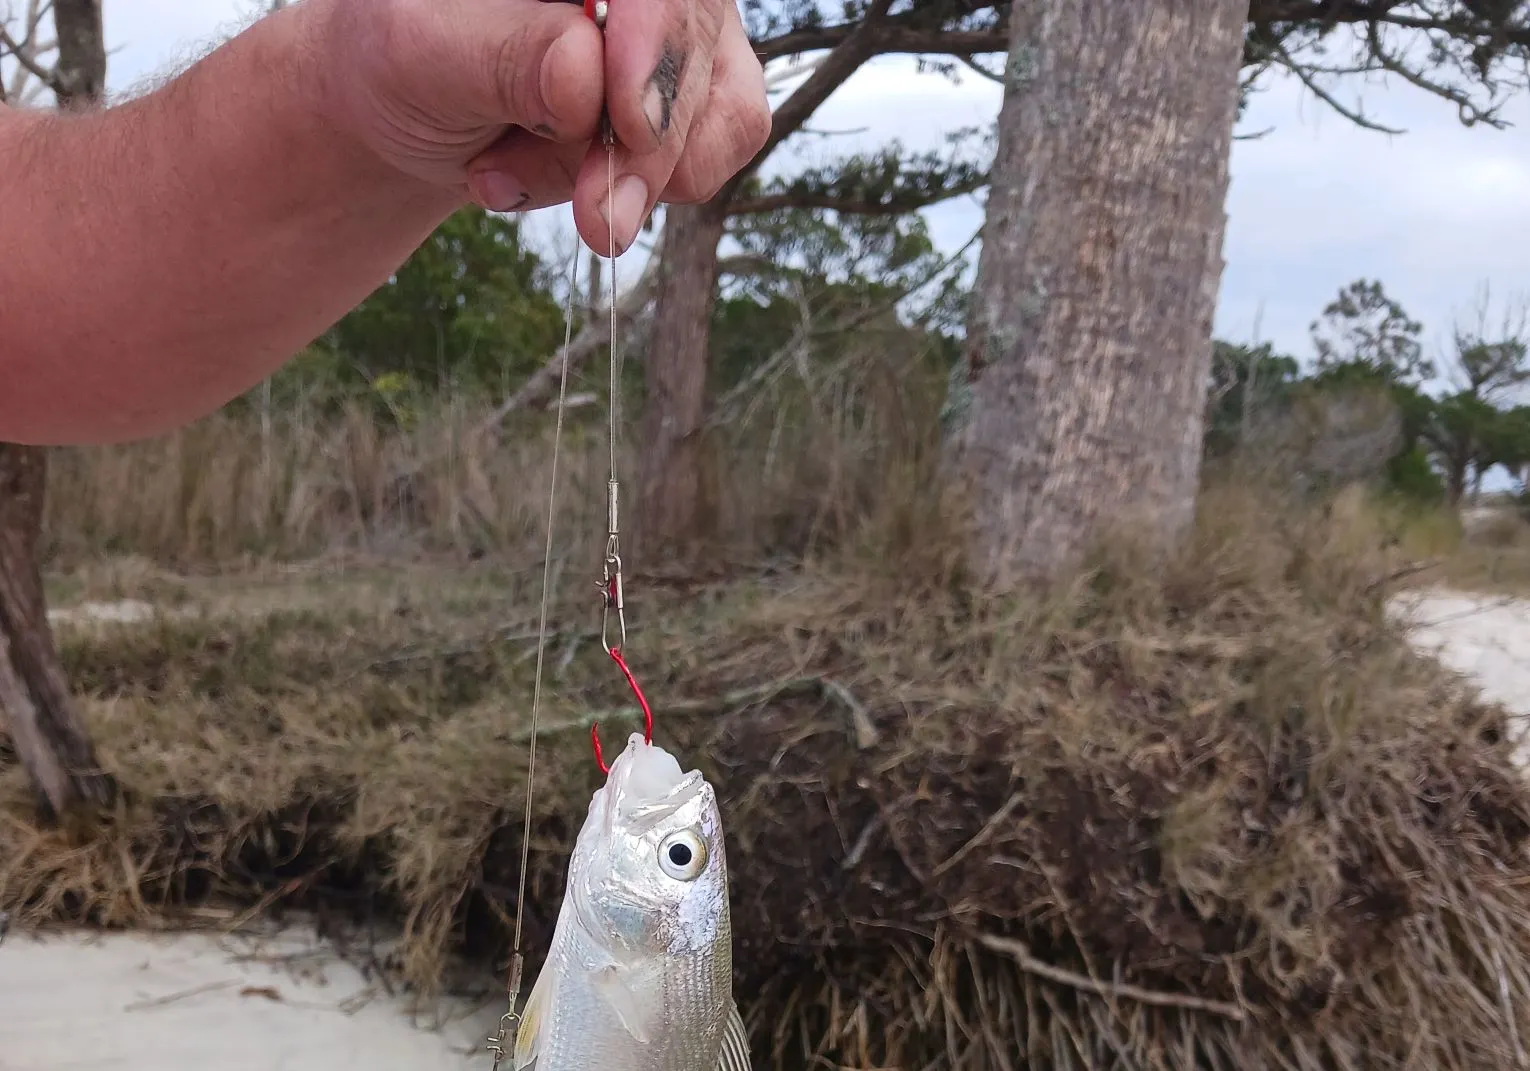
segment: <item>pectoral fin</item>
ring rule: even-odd
[[[730,1011],[724,1029],[717,1065],[717,1071],[751,1071],[751,1061],[748,1034],[736,1004],[730,1002]]]
[[[626,983],[625,972],[617,965],[608,965],[595,972],[593,976],[594,988],[613,1009],[624,1027],[637,1043],[646,1044],[651,1040],[648,1032],[646,1018],[643,1008],[635,995]]]
[[[535,1065],[541,1047],[544,1027],[553,1021],[553,996],[556,990],[555,978],[556,970],[550,956],[539,973],[522,1010],[520,1024],[516,1034],[511,1064],[514,1071],[530,1071]]]

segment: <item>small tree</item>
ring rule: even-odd
[[[1310,327],[1319,370],[1331,370],[1341,366],[1349,366],[1375,374],[1388,381],[1416,385],[1434,375],[1434,367],[1422,357],[1421,324],[1410,318],[1399,303],[1387,296],[1380,282],[1360,279],[1344,287]]]
[[[1520,458],[1522,424],[1515,410],[1506,407],[1516,389],[1530,380],[1530,303],[1520,302],[1517,312],[1511,310],[1496,329],[1488,326],[1488,295],[1484,288],[1477,312],[1477,321],[1472,329],[1457,328],[1453,334],[1454,352],[1448,365],[1448,377],[1455,389],[1433,401],[1422,431],[1444,474],[1447,496],[1452,505],[1460,503],[1473,479],[1479,480],[1494,464],[1518,465]]]

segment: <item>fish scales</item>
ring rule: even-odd
[[[714,791],[698,773],[683,774],[672,756],[633,733],[626,750],[612,763],[607,783],[595,793],[570,860],[567,886],[546,961],[523,1011],[512,1066],[523,1071],[749,1071],[747,1037],[731,993],[732,939],[723,833]]]

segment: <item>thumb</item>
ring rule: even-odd
[[[508,4],[500,0],[466,0],[476,16],[459,23],[462,41],[476,41],[482,59],[467,69],[480,79],[484,122],[521,127],[547,139],[563,142],[586,141],[595,137],[604,100],[603,45],[599,31],[578,4],[548,0],[525,0]]]

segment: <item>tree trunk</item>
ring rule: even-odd
[[[671,206],[666,211],[664,248],[652,339],[645,360],[645,402],[641,422],[639,494],[636,506],[638,521],[631,544],[645,568],[661,559],[684,556],[703,533],[704,488],[702,447],[710,325],[718,274],[718,248],[726,225],[726,204],[715,202],[697,206]]]
[[[1203,407],[1211,358],[1211,324],[1220,280],[1225,201],[1246,4],[1235,0],[1076,0],[1068,4],[1015,5],[998,142],[967,343],[948,398],[948,459],[975,512],[974,568],[999,587],[1067,570],[1115,523],[1167,546],[1184,532],[1193,516],[1201,457]]]
[[[40,813],[51,822],[82,806],[110,807],[116,796],[116,782],[99,768],[90,737],[71,694],[52,636],[37,554],[46,488],[47,457],[42,448],[0,443],[0,723],[9,730],[15,749],[37,793]],[[104,97],[106,62],[100,0],[57,0],[53,10],[59,46],[57,99],[61,108],[88,106]]]
[[[115,782],[99,768],[89,736],[73,700],[52,637],[37,558],[37,541],[41,527],[46,479],[46,453],[42,448],[0,444],[0,705],[18,755],[37,792],[41,813],[52,822],[80,805],[110,806],[115,796]]]
[[[1447,461],[1446,484],[1448,504],[1453,508],[1457,508],[1461,505],[1467,487],[1469,471],[1469,459],[1465,456],[1450,456]]]
[[[54,18],[58,41],[58,102],[61,107],[70,108],[93,105],[103,100],[105,95],[107,62],[100,0],[54,0]]]

